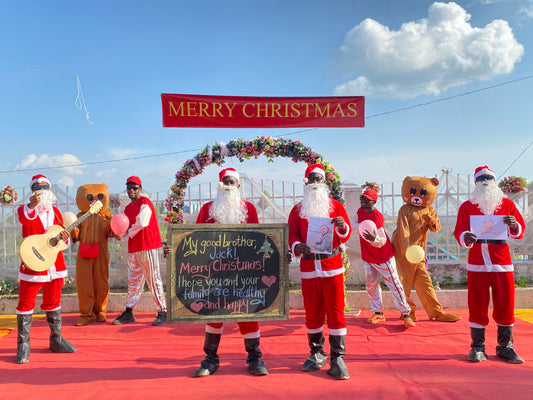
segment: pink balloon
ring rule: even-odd
[[[359,233],[362,237],[364,232],[368,232],[372,234],[376,233],[377,229],[377,228],[374,222],[370,220],[365,220],[360,223],[358,229],[359,229]]]
[[[120,236],[128,229],[129,225],[129,221],[128,217],[124,214],[119,213],[114,215],[111,220],[110,223],[112,231],[118,236]]]

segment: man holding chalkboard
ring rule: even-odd
[[[289,216],[289,245],[293,254],[300,258],[300,272],[308,338],[310,349],[310,355],[303,365],[301,370],[309,372],[317,371],[326,365],[327,356],[323,348],[325,340],[323,332],[323,326],[327,318],[331,359],[328,374],[337,379],[344,380],[349,378],[349,373],[343,359],[345,355],[345,342],[346,328],[344,314],[345,307],[343,274],[345,270],[338,247],[349,239],[351,232],[351,226],[344,207],[341,203],[329,196],[329,192],[325,183],[325,171],[321,164],[314,164],[308,166],[305,172],[305,191],[303,200],[293,207]],[[309,220],[312,217],[330,218],[334,227],[333,238],[332,254],[313,253],[307,243]]]
[[[239,224],[244,223],[259,223],[257,213],[253,204],[241,199],[239,189],[239,174],[234,168],[226,168],[219,173],[219,188],[216,199],[203,205],[197,218],[197,223]],[[259,323],[255,322],[238,322],[239,329],[244,338],[245,348],[248,353],[247,362],[249,372],[253,375],[267,375],[268,371],[264,363],[261,359],[262,353],[259,347],[260,336]],[[214,373],[219,367],[219,357],[217,352],[223,329],[223,323],[210,323],[206,325],[204,347],[206,357],[202,362],[200,367],[193,373],[193,377],[207,376]]]

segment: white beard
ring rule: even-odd
[[[57,198],[53,193],[51,190],[41,190],[39,195],[40,201],[37,207],[38,212],[41,213],[47,212],[52,210],[52,204],[56,202]]]
[[[245,203],[241,201],[239,188],[235,186],[224,186],[219,187],[217,195],[210,208],[209,212],[209,216],[214,219],[216,223],[225,224],[231,224],[246,223],[247,219],[247,209]]]
[[[490,181],[489,184],[485,185],[481,182],[476,183],[475,189],[472,193],[472,203],[477,204],[482,212],[486,215],[492,215],[495,211],[501,204],[504,197],[504,194],[494,181]]]
[[[299,214],[301,218],[307,219],[310,217],[330,217],[331,204],[328,190],[325,184],[321,183],[317,184],[307,184],[305,187],[304,196],[301,205]]]

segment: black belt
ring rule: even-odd
[[[334,249],[331,254],[315,253],[306,254],[302,255],[303,260],[304,259],[311,260],[319,260],[329,258],[337,255],[339,252],[338,248],[336,249]]]
[[[487,244],[502,244],[506,243],[506,240],[497,240],[483,239],[479,239],[475,241],[478,243]]]

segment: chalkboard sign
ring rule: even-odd
[[[240,225],[206,224],[173,224],[169,226],[167,241],[172,251],[167,258],[167,269],[169,276],[167,291],[169,310],[169,323],[195,323],[289,319],[288,290],[288,264],[283,256],[287,253],[287,224],[244,224]]]

